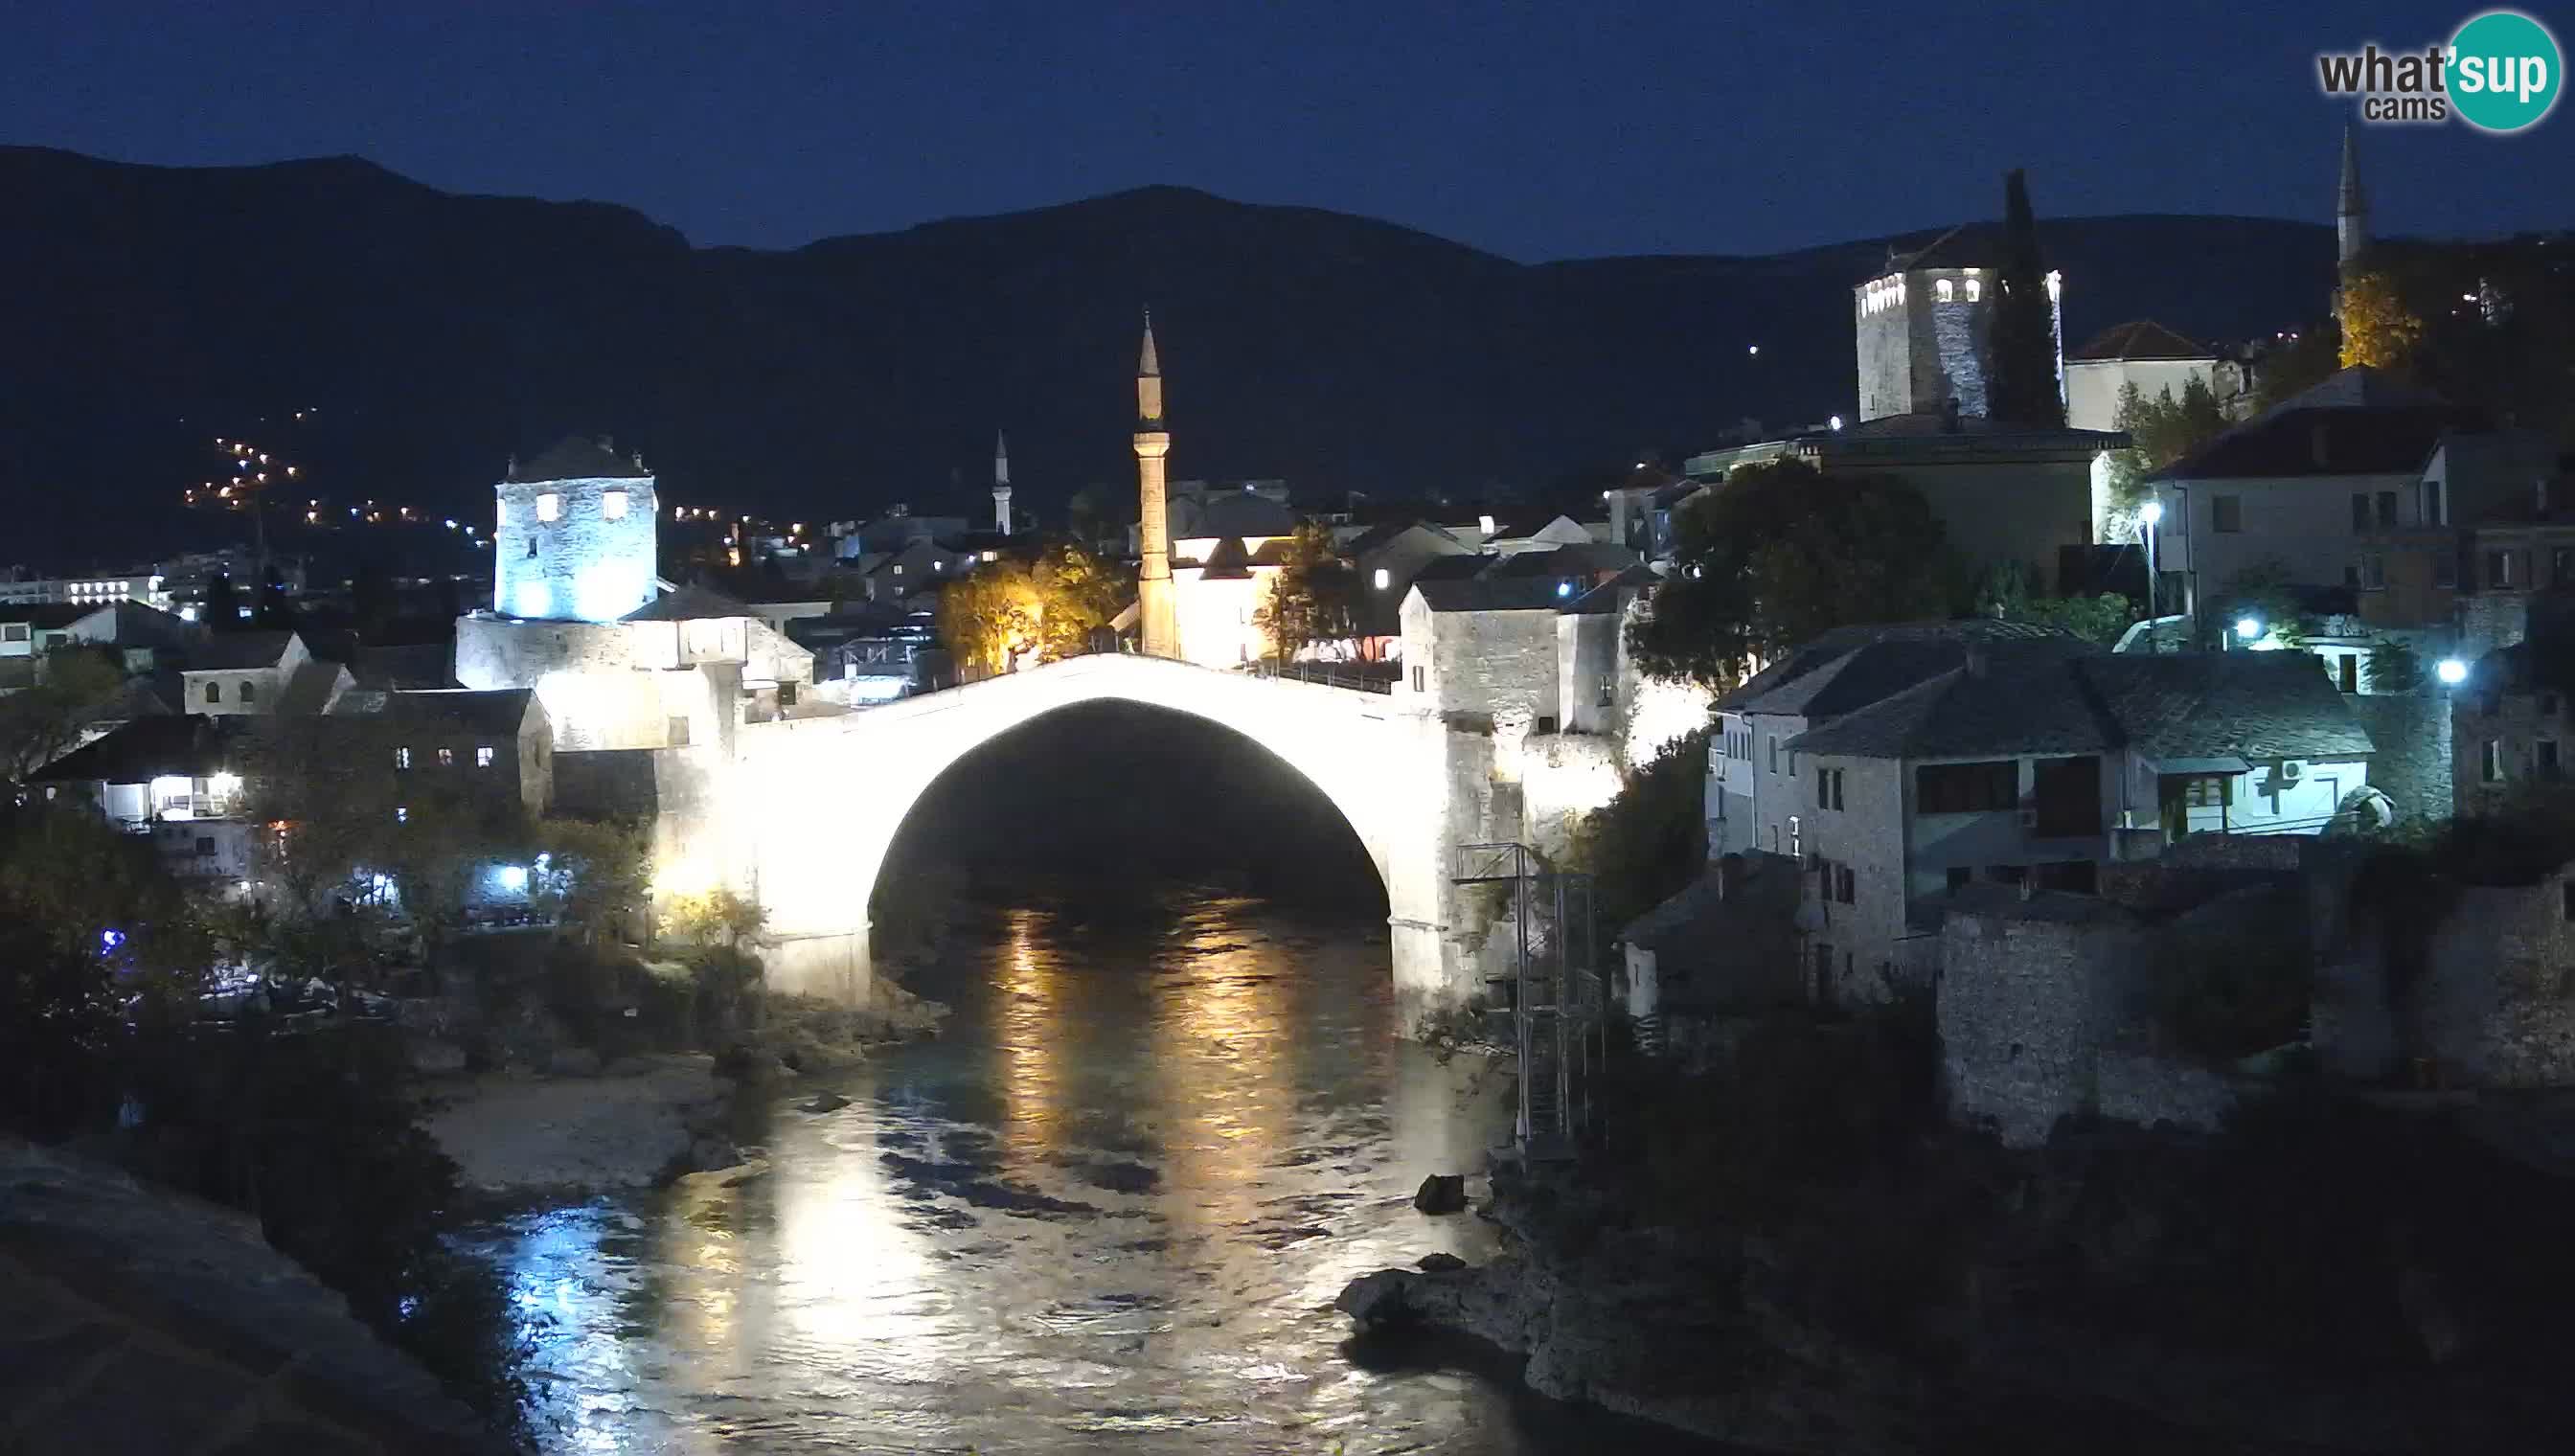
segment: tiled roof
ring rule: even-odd
[[[2007,652],[1992,655],[1981,674],[1959,668],[1801,734],[1789,743],[1796,751],[1872,757],[1926,758],[2012,753],[2091,752],[2124,745],[2156,758],[2238,756],[2254,759],[2367,755],[2374,744],[2313,655],[2291,652],[2156,655],[2091,655],[2067,658]]]
[[[1625,600],[1629,595],[1650,593],[1661,580],[1649,569],[1637,563],[1629,566],[1599,586],[1574,598],[1563,610],[1568,614],[1583,615],[1616,613],[1622,609]]]
[[[752,617],[757,615],[745,604],[703,587],[688,585],[659,595],[652,601],[620,620],[630,622],[653,622]]]
[[[650,479],[650,472],[643,467],[639,457],[621,457],[603,440],[572,434],[529,461],[517,467],[511,479],[529,482],[599,479]]]
[[[1435,613],[1514,611],[1555,611],[1566,604],[1567,599],[1558,596],[1556,582],[1550,579],[1500,579],[1487,577],[1463,581],[1427,581],[1416,579],[1413,590],[1421,595],[1427,607]]]
[[[290,716],[309,716],[323,713],[333,700],[334,691],[343,684],[348,670],[343,664],[315,660],[301,664],[289,678],[276,709],[279,714]]]
[[[447,690],[413,692],[351,691],[332,706],[331,717],[383,717],[393,721],[452,724],[477,733],[492,736],[514,736],[524,723],[535,692],[531,689]]]
[[[1970,643],[2054,643],[2064,651],[2082,651],[2082,641],[2055,628],[1980,619],[1848,626],[1820,634],[1718,699],[1715,706],[1719,711],[1744,712],[1770,711],[1755,705],[1790,682],[1815,671],[1860,648],[1880,643],[1925,642],[1959,645]],[[1920,680],[1912,677],[1896,687]]]
[[[287,630],[211,633],[205,640],[191,645],[186,654],[186,671],[243,671],[274,668],[286,654],[288,644],[297,635]]]
[[[2216,352],[2209,346],[2193,341],[2154,321],[2140,320],[2112,326],[2066,356],[2066,361],[2181,361],[2214,360]]]
[[[228,725],[200,714],[137,718],[35,772],[35,780],[59,782],[100,781],[115,783],[141,782],[163,775],[205,776],[226,768],[229,746],[235,735]]]
[[[2339,475],[2397,475],[2419,473],[2446,432],[2485,432],[2492,424],[2481,410],[2446,403],[2436,395],[2396,382],[2374,369],[2358,366],[2340,371],[2306,391],[2225,432],[2163,472],[2157,479],[2186,480],[2286,478]]]
[[[1588,542],[1576,545],[1565,545],[1546,550],[1515,553],[1494,565],[1488,575],[1497,578],[1532,577],[1585,578],[1602,573],[1615,572],[1642,560],[1637,552],[1620,545]]]

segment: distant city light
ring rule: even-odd
[[[2462,660],[2454,658],[2445,658],[2436,665],[2435,673],[2439,682],[2446,686],[2456,686],[2464,682],[2468,674],[2468,667]]]
[[[1747,354],[1750,356],[1757,356],[1760,351],[1759,345],[1755,344],[1747,347]]]

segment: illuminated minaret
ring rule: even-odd
[[[1148,309],[1140,356],[1137,385],[1139,412],[1134,438],[1140,477],[1140,548],[1139,595],[1141,647],[1144,655],[1175,659],[1181,656],[1177,618],[1170,567],[1165,464],[1172,440],[1164,425],[1163,383]]]
[[[2355,139],[2352,129],[2346,125],[2342,149],[2340,179],[2336,217],[2339,271],[2347,274],[2355,268],[2369,244],[2368,208],[2358,169]]]
[[[1005,536],[1010,535],[1012,530],[1011,502],[1012,496],[1006,435],[997,431],[997,438],[992,491],[996,515],[996,531]]]

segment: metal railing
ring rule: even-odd
[[[1487,994],[1504,998],[1511,1020],[1520,1080],[1514,1139],[1523,1158],[1570,1158],[1588,1125],[1590,1081],[1605,1054],[1605,983],[1597,968],[1591,876],[1549,869],[1530,846],[1515,841],[1457,845],[1454,883],[1505,885],[1513,943],[1510,969],[1487,978]]]
[[[1294,662],[1284,665],[1264,661],[1246,665],[1242,670],[1247,676],[1307,683],[1353,691],[1390,695],[1400,675],[1399,664],[1378,665],[1361,663],[1321,664]]]

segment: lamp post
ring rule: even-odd
[[[2164,513],[2160,500],[2149,500],[2139,510],[2140,533],[2145,555],[2145,565],[2148,576],[2148,604],[2149,652],[2160,651],[2159,634],[2159,581],[2156,564],[2156,539],[2157,529]]]

